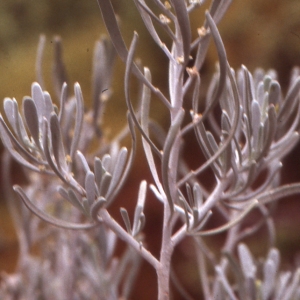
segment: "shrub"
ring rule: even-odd
[[[4,103],[5,118],[0,116],[0,134],[6,150],[4,170],[8,188],[11,157],[24,167],[29,183],[24,187],[14,186],[15,191],[26,206],[10,199],[10,207],[14,218],[20,245],[20,256],[17,272],[12,275],[2,275],[1,298],[22,299],[128,299],[134,294],[136,276],[144,273],[140,267],[142,258],[153,267],[157,275],[158,300],[169,299],[178,295],[185,299],[193,299],[172,266],[172,256],[177,245],[191,240],[195,248],[195,255],[192,259],[198,270],[199,293],[206,299],[300,299],[300,269],[284,272],[280,271],[280,253],[275,247],[275,229],[272,214],[274,203],[280,199],[300,192],[300,183],[282,184],[280,179],[281,161],[295,146],[299,139],[298,133],[300,114],[299,96],[300,84],[299,68],[294,69],[286,96],[282,95],[275,71],[264,71],[258,68],[252,75],[244,65],[236,72],[230,67],[217,26],[231,1],[212,1],[210,9],[206,11],[204,25],[198,29],[198,35],[193,41],[188,14],[202,6],[202,1],[173,0],[169,2],[153,1],[161,12],[158,16],[143,0],[133,0],[151,36],[169,60],[168,76],[169,88],[167,95],[152,84],[150,69],[134,61],[139,36],[135,32],[129,49],[125,45],[119,27],[119,23],[109,0],[97,0],[111,40],[104,38],[96,43],[93,66],[93,108],[86,111],[80,85],[75,83],[73,96],[70,92],[61,55],[59,38],[55,39],[55,89],[59,102],[58,107],[44,88],[41,67],[45,38],[41,37],[38,49],[38,82],[32,83],[31,96],[23,98],[21,113],[15,99],[5,98]],[[104,137],[101,118],[107,99],[112,96],[110,87],[116,53],[126,64],[124,82],[128,124],[115,138],[108,142]],[[132,221],[126,208],[120,208],[123,224],[118,223],[109,210],[126,182],[135,158],[139,135],[152,180],[141,180]],[[147,248],[147,236],[143,231],[147,216],[145,205],[147,193],[152,193],[161,203],[162,217],[162,233],[158,258]],[[201,78],[200,73],[211,37],[215,45],[219,59],[217,70],[210,83],[204,103],[200,102]],[[269,252],[263,261],[256,260],[244,242],[245,238],[256,233],[262,226],[266,227]],[[169,113],[169,126],[165,128],[150,116],[150,105],[155,96]],[[140,84],[140,101],[136,109],[132,104],[130,82],[133,75]],[[225,237],[224,244],[216,250],[206,243],[206,236],[218,237],[222,232]],[[196,145],[191,151],[204,159],[203,164],[193,160],[192,168],[186,159],[187,149]],[[213,174],[213,185],[207,187],[200,178],[205,171]],[[130,136],[132,144],[130,151],[122,145],[125,136]],[[215,226],[210,221],[215,215],[222,216],[223,223]],[[123,240],[127,247],[121,252],[116,250],[117,240]],[[169,41],[164,43],[160,38],[161,30],[166,31]],[[32,255],[31,248],[38,244],[39,256]],[[256,218],[246,218],[251,212]],[[30,211],[40,218],[32,217]]]

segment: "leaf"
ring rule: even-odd
[[[18,131],[18,127],[17,122],[18,121],[16,117],[18,113],[18,104],[16,100],[14,98],[13,100],[9,98],[6,97],[3,102],[3,106],[5,113],[7,119],[13,130],[17,135]]]
[[[14,189],[23,201],[27,208],[38,217],[45,221],[46,222],[51,224],[55,226],[67,229],[71,229],[75,230],[82,229],[89,229],[95,227],[95,224],[91,223],[83,224],[74,223],[58,219],[52,216],[47,214],[37,207],[27,196],[21,187],[15,184]]]
[[[109,188],[112,178],[111,174],[107,172],[105,172],[102,177],[102,180],[100,185],[99,192],[100,196],[104,196],[102,197],[106,198],[106,194]]]
[[[126,209],[122,208],[120,208],[120,212],[126,227],[127,232],[132,235],[131,226],[131,225],[128,213]]]
[[[132,235],[135,236],[140,233],[143,228],[145,224],[145,216],[143,212],[144,208],[145,201],[147,188],[147,182],[144,180],[143,180],[140,185],[139,191],[137,204],[135,208],[134,218],[132,231]]]
[[[107,154],[107,153],[103,156],[102,161],[102,165],[104,170],[108,172],[112,172],[111,171],[112,160],[110,154]]]
[[[75,126],[72,141],[71,143],[70,154],[72,161],[74,158],[75,153],[78,148],[79,140],[80,140],[81,132],[83,121],[84,114],[83,99],[82,92],[79,83],[75,83],[74,85],[74,89],[76,101],[76,111]]]
[[[259,160],[263,157],[268,155],[268,151],[269,152],[273,141],[274,141],[277,128],[277,122],[275,109],[274,105],[270,105],[268,111],[268,116],[265,121],[266,125],[265,128],[267,128],[267,129],[264,135],[264,143],[261,153],[257,159],[258,160]]]
[[[196,182],[193,186],[193,196],[195,208],[200,209],[201,205],[202,207],[203,201],[203,194],[201,190],[200,185]]]
[[[243,107],[248,120],[251,120],[251,105],[252,101],[254,98],[253,83],[253,79],[251,74],[243,64],[242,66],[243,73],[244,89],[244,98]],[[252,131],[250,131],[250,135],[252,135]],[[252,128],[249,129],[252,130]]]
[[[82,203],[77,195],[75,191],[73,191],[70,187],[68,190],[68,198],[71,203],[80,210],[82,211],[80,212],[84,212],[84,209]]]
[[[76,155],[77,153],[77,156],[79,159],[82,165],[84,170],[86,173],[90,171],[90,168],[88,163],[85,157],[81,151],[77,150]]]
[[[163,187],[170,207],[171,213],[172,214],[174,210],[174,203],[172,202],[176,200],[172,198],[171,192],[171,188],[169,185],[169,164],[170,156],[174,142],[180,131],[180,129],[184,116],[185,112],[182,108],[177,114],[173,121],[173,123],[168,132],[164,146],[163,150],[162,163],[162,177]]]
[[[107,193],[109,195],[117,185],[118,184],[124,170],[126,163],[128,151],[127,148],[123,147],[119,152],[117,157],[116,159],[115,166],[113,171],[112,178],[111,182],[110,187]]]
[[[180,185],[184,183],[192,176],[198,175],[202,172],[214,162],[229,144],[234,137],[235,134],[238,127],[239,122],[240,118],[240,101],[239,97],[236,83],[232,73],[228,65],[227,68],[228,73],[227,71],[229,77],[233,92],[234,98],[234,113],[235,111],[234,119],[232,123],[232,127],[230,133],[229,131],[228,137],[219,148],[217,152],[212,156],[202,165],[198,168],[192,173],[187,174],[180,182]],[[194,121],[195,125],[201,122],[202,118],[197,117]],[[218,176],[218,173],[216,173],[216,176]]]
[[[119,181],[118,185],[116,187],[112,192],[107,199],[107,201],[110,205],[123,186],[125,182],[128,177],[130,171],[133,165],[136,152],[137,145],[136,144],[136,137],[132,120],[129,113],[127,113],[127,115],[128,123],[131,135],[132,146],[132,150],[130,152],[129,158],[125,169],[123,172],[122,176]]]
[[[57,116],[53,111],[50,118],[50,123],[51,141],[53,153],[58,169],[67,171],[66,156],[63,143],[61,130],[58,117]]]
[[[40,85],[36,82],[33,82],[31,88],[32,99],[34,100],[36,108],[38,119],[39,117],[39,127],[40,129],[43,122],[44,110],[45,103],[44,94],[42,89]]]
[[[256,200],[254,200],[245,208],[243,210],[239,215],[225,224],[217,228],[203,231],[198,231],[200,232],[193,233],[194,235],[207,236],[221,233],[229,229],[237,224],[251,211],[260,203]]]
[[[286,290],[285,293],[284,297],[281,299],[286,300],[293,299],[295,296],[299,287],[300,279],[300,268],[297,268],[297,270],[295,272],[291,283]]]
[[[190,223],[190,219],[189,212],[190,208],[187,203],[185,199],[181,197],[179,197],[179,202],[183,208],[185,220],[185,224],[186,224],[187,231],[191,230],[190,229],[191,224]]]
[[[263,299],[269,299],[269,298],[274,290],[274,287],[276,279],[277,274],[277,270],[273,261],[271,260],[266,260],[263,267],[263,276],[262,293]]]
[[[193,198],[193,195],[192,194],[190,185],[187,183],[186,184],[186,190],[187,194],[188,202],[190,206],[190,207],[194,207],[195,206],[195,202]]]
[[[241,244],[238,245],[238,250],[239,258],[243,273],[246,279],[247,278],[252,278],[254,279],[256,275],[256,266],[255,266],[253,258],[247,246],[246,245],[241,243]]]
[[[126,62],[128,54],[128,51],[125,44],[119,28],[115,13],[110,0],[97,0],[102,14],[102,18],[104,22],[111,39],[112,43],[113,43],[116,50],[123,62]],[[168,108],[170,108],[170,103],[162,93],[150,83],[147,80],[143,75],[137,66],[133,64],[132,70],[134,74],[138,79],[149,87],[151,91],[155,93],[164,104]]]
[[[34,163],[42,166],[46,164],[44,163],[46,162],[40,161],[35,157],[30,154],[19,142],[14,136],[9,129],[3,119],[1,115],[0,117],[0,127],[1,137],[3,144],[10,153],[18,162],[26,167],[35,171],[40,172],[40,169],[33,164]]]
[[[6,98],[4,104],[4,109],[5,109],[8,120],[11,125],[18,140],[22,143],[24,147],[28,147],[31,142],[26,130],[22,119],[20,114],[18,110],[18,104],[16,100],[14,99],[12,100],[8,98]],[[7,106],[11,106],[10,107],[9,111]],[[7,114],[12,114],[10,115]]]
[[[277,118],[279,123],[285,123],[293,112],[294,112],[295,107],[299,102],[300,82],[300,77],[298,77],[293,83],[286,96],[282,106],[281,107]]]
[[[46,40],[45,35],[41,34],[39,38],[38,49],[37,48],[36,63],[36,77],[38,82],[43,89],[44,86],[44,82],[42,68],[43,59],[44,53],[44,49]]]
[[[45,105],[44,108],[44,117],[48,120],[50,120],[50,118],[52,114],[53,112],[54,114],[54,109],[52,100],[50,94],[48,92],[44,92]]]
[[[251,104],[251,131],[253,139],[253,140],[252,144],[254,149],[255,149],[259,148],[257,147],[259,138],[259,130],[261,122],[260,108],[258,102],[255,100],[253,100]]]
[[[237,300],[230,284],[228,280],[225,275],[225,274],[220,266],[216,266],[215,269],[218,275],[223,286],[223,287],[231,300]]]
[[[52,67],[53,75],[53,81],[56,94],[57,98],[59,98],[61,94],[62,91],[62,87],[64,83],[68,82],[67,73],[62,56],[62,42],[60,37],[59,36],[55,36],[54,38],[53,45],[54,52],[53,57],[54,55],[53,64],[53,69]]]
[[[220,99],[221,96],[223,92],[226,82],[227,59],[225,48],[219,33],[216,25],[213,19],[208,11],[206,11],[206,19],[216,46],[219,60],[220,70],[220,75],[218,87],[216,92],[214,95],[212,100],[207,107],[202,115],[202,116],[203,121],[212,110]]]
[[[170,61],[176,62],[175,61],[169,50],[165,44],[161,40],[152,22],[151,16],[163,29],[167,30],[166,31],[173,40],[174,42],[176,38],[173,33],[167,24],[162,22],[151,10],[143,0],[134,0],[135,3],[137,7],[145,25],[147,29],[154,41],[164,52]]]
[[[53,171],[61,180],[67,184],[69,184],[69,183],[66,179],[61,171],[54,162],[52,158],[51,151],[50,152],[49,138],[48,134],[49,128],[48,122],[45,117],[44,121],[43,132],[43,148],[45,156],[49,166]]]
[[[97,157],[95,157],[94,160],[94,167],[95,181],[97,185],[98,189],[99,191],[100,189],[101,182],[102,180],[102,176],[105,171],[104,171],[101,160]]]
[[[178,42],[180,42],[180,46],[182,47],[184,59],[184,65],[188,64],[190,54],[191,34],[191,30],[189,18],[186,6],[186,2],[183,0],[173,0],[172,2],[177,18],[178,24],[180,31],[180,36],[177,35]]]
[[[96,193],[95,190],[95,177],[93,172],[89,171],[86,174],[85,181],[85,185],[86,195],[89,205],[91,206],[95,200]]]
[[[100,210],[105,207],[105,206],[107,202],[105,198],[101,197],[100,197],[91,205],[90,210],[90,212],[91,216],[94,221],[99,221],[98,218],[98,214],[99,210]]]
[[[230,0],[224,0],[220,1],[216,0],[218,1],[213,1],[210,10],[210,12],[213,17],[216,24],[218,24],[224,15],[232,1]]]
[[[280,84],[276,81],[273,80],[270,86],[269,91],[269,103],[274,105],[274,107],[278,106],[280,104],[281,100],[281,89]]]
[[[111,84],[114,63],[116,56],[116,52],[109,38],[105,37],[101,37],[99,41],[96,42],[94,49],[93,63],[92,80],[92,87],[93,109],[93,121],[96,131],[98,130],[101,135],[101,131],[98,127],[101,123],[105,104],[101,95],[104,90],[109,88]],[[104,94],[107,100],[107,92],[109,96],[111,94],[108,91]]]
[[[152,149],[156,152],[159,157],[161,157],[161,153],[160,152],[144,131],[137,119],[136,115],[134,111],[130,97],[130,75],[132,70],[133,64],[134,54],[136,49],[138,37],[138,35],[135,31],[133,39],[131,43],[129,52],[128,57],[126,61],[125,82],[125,93],[126,103],[132,119],[134,123],[140,132],[143,138],[148,142]]]
[[[59,119],[61,125],[64,118],[65,112],[65,107],[68,97],[68,87],[67,83],[64,83],[61,90],[60,99],[60,109],[58,117]]]
[[[145,132],[146,136],[149,136],[149,114],[150,106],[151,94],[149,88],[144,85],[143,88],[142,98],[141,105],[141,127],[144,132]],[[145,138],[143,136],[142,141],[142,143],[145,155],[146,155],[147,162],[154,181],[156,185],[161,193],[163,192],[163,189],[159,178],[157,169],[155,163],[152,151],[151,146]],[[151,82],[151,74],[149,69],[145,68],[144,70],[146,78]]]

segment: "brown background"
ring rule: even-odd
[[[30,94],[31,82],[35,80],[34,66],[37,44],[40,32],[47,36],[44,70],[47,86],[51,92],[51,47],[53,35],[62,35],[64,46],[64,56],[71,83],[78,81],[82,86],[85,99],[89,106],[91,80],[90,74],[94,41],[105,32],[96,0],[81,1],[67,0],[8,0],[0,2],[0,99],[13,96],[20,102],[24,95]],[[219,26],[219,28],[227,51],[229,63],[236,69],[243,63],[252,71],[257,67],[277,69],[284,91],[287,86],[292,65],[300,65],[300,3],[296,0],[235,0]],[[115,7],[121,19],[126,41],[129,45],[133,30],[137,30],[140,35],[138,55],[142,57],[143,64],[151,67],[154,82],[159,85],[162,90],[166,91],[165,72],[166,61],[156,45],[152,43],[141,22],[131,1],[114,1]],[[277,211],[278,245],[285,257],[284,264],[288,266],[294,263],[300,242],[300,237],[298,229],[300,224],[298,198],[281,201]],[[17,243],[5,202],[2,196],[0,200],[0,270],[10,272],[14,270],[17,257]],[[105,124],[113,135],[125,122],[124,112],[126,108],[123,94],[123,79],[124,65],[118,60],[113,85],[114,96],[108,106],[105,118]],[[147,219],[146,233],[152,235],[148,238],[149,248],[158,254],[159,246],[156,242],[160,239],[160,206],[154,199],[148,198],[146,215]],[[154,273],[148,265],[144,263],[144,270],[139,280],[136,295],[131,299],[156,299]],[[126,201],[124,205],[128,208],[134,204],[137,192],[136,188],[141,180],[145,178],[143,155],[136,161],[136,167],[124,191]],[[299,146],[285,162],[283,182],[300,180]],[[189,265],[181,264],[182,259],[189,256],[188,243],[175,255],[180,269],[192,284],[194,277],[191,273]],[[215,68],[216,53],[212,46],[201,74],[205,80]],[[204,9],[200,9],[192,15],[192,23],[195,28],[202,25]],[[257,244],[257,253],[263,255],[265,249]],[[190,286],[196,296],[199,287]],[[17,170],[13,177],[19,181]]]

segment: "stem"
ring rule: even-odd
[[[171,214],[170,207],[166,200],[164,203],[164,211],[163,230],[161,250],[160,257],[160,263],[156,269],[158,282],[158,300],[168,300],[170,295],[170,271],[171,257],[173,253],[174,249],[174,244],[171,238],[172,232],[172,228],[171,224],[170,219]]]
[[[199,214],[198,219],[201,220],[203,219],[210,209],[212,209],[215,205],[221,198],[221,196],[226,186],[226,180],[221,179],[221,181],[217,180],[217,184],[213,191],[201,207],[200,211],[199,209]]]
[[[240,224],[237,224],[229,229],[227,233],[227,237],[226,238],[225,243],[222,250],[227,252],[232,253],[235,246],[236,246],[237,242],[237,237],[239,236]],[[225,273],[228,266],[228,259],[224,257],[223,256],[220,263],[220,267],[223,271]],[[233,211],[230,217],[232,219],[234,219],[235,215],[239,212]]]
[[[105,209],[103,209],[99,212],[99,216],[98,218],[99,222],[104,222],[120,239],[124,241],[129,245],[133,247],[138,253],[156,269],[158,269],[160,265],[158,261],[149,251],[145,249],[143,245],[135,239],[117,223]]]
[[[199,247],[195,241],[195,243],[196,257],[198,265],[198,271],[200,276],[202,288],[204,299],[209,300],[211,300],[212,299],[210,291],[210,287],[208,274],[206,264],[206,260],[202,251],[200,251]]]

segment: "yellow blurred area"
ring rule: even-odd
[[[83,1],[59,0],[8,0],[0,2],[0,96],[1,102],[4,97],[15,97],[21,105],[22,97],[30,94],[31,83],[36,80],[35,73],[35,57],[40,33],[44,33],[47,39],[44,60],[44,74],[47,88],[51,94],[53,90],[51,80],[52,39],[54,35],[62,36],[64,51],[63,56],[69,76],[71,85],[78,80],[82,88],[87,105],[91,105],[91,74],[94,43],[105,31],[96,0]],[[227,51],[229,63],[237,69],[243,62],[252,72],[255,67],[274,68],[279,72],[279,76],[284,88],[288,85],[289,74],[293,65],[300,65],[300,1],[268,0],[235,0],[219,26],[219,28]],[[167,94],[166,67],[167,62],[157,46],[150,41],[150,36],[146,31],[135,9],[134,5],[131,0],[121,1],[113,1],[122,23],[121,28],[125,35],[125,40],[128,46],[135,29],[140,35],[139,47],[137,56],[142,57],[142,63],[150,67],[154,82]],[[123,82],[124,64],[118,60],[115,69],[115,75],[112,88],[113,94],[105,113],[104,121],[112,134],[119,130],[126,119],[125,114],[126,108],[123,90]],[[0,199],[0,270],[13,271],[15,261],[17,257],[17,244],[4,199]],[[285,171],[285,180],[290,179],[294,181],[300,179],[300,162],[299,155],[294,155],[288,162],[288,167]],[[207,59],[201,72],[201,76],[206,80],[215,69],[216,52],[212,44]],[[204,9],[201,8],[192,14],[191,19],[195,36],[197,27],[202,27]],[[133,91],[133,98],[137,94]],[[2,103],[0,109],[3,113]],[[287,223],[282,222],[283,226]]]

